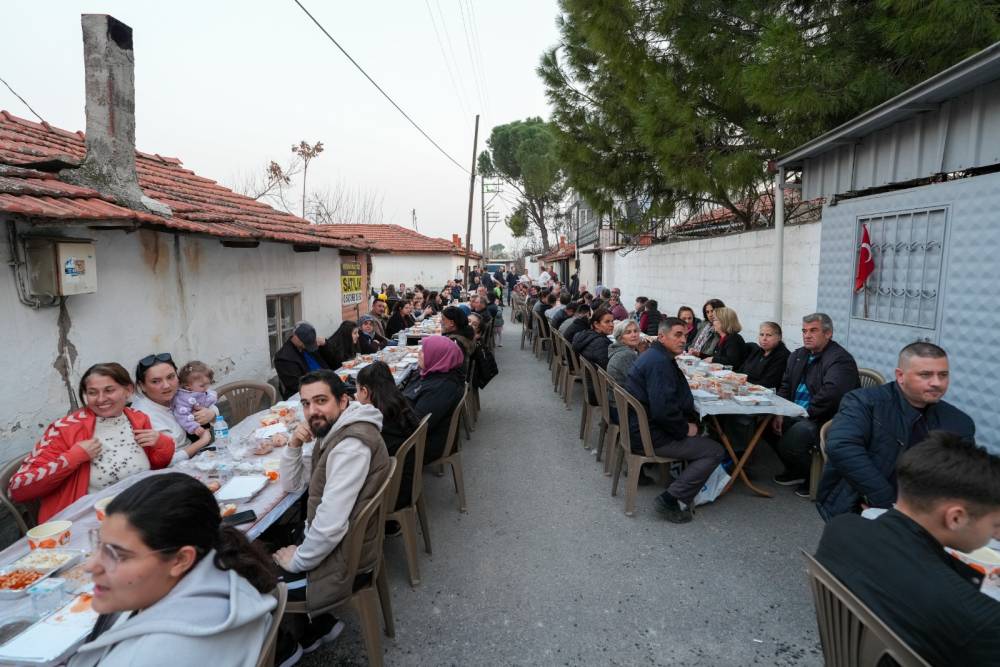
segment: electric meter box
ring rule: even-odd
[[[44,296],[67,296],[97,292],[97,270],[95,246],[92,242],[49,239],[26,239],[25,246],[28,263],[29,290],[33,295]]]

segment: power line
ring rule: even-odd
[[[454,73],[446,52],[437,27],[437,23],[430,5],[429,0],[425,0],[425,4],[429,13],[437,42],[456,96],[462,108],[463,116],[471,114],[470,108],[467,102],[464,90],[460,90]]]
[[[482,105],[485,110],[487,108],[485,97],[481,88],[474,55],[472,45],[468,24],[462,0],[458,0],[458,4],[468,53],[470,66],[472,70],[473,80]]]
[[[312,21],[343,54],[365,77],[400,113],[418,131],[440,152],[466,174],[470,172],[451,156],[420,127],[353,58],[334,38],[312,14],[297,0],[293,0]]]
[[[469,11],[469,21],[472,28],[479,69],[487,104],[489,106],[491,101],[490,97],[488,80],[485,67],[485,61],[483,55],[481,43],[481,39],[477,24],[478,22],[475,13],[474,4],[472,0],[466,0]]]
[[[0,78],[0,82],[2,82],[12,94],[24,104],[41,122],[45,122],[43,118],[32,108],[30,104],[9,85],[4,79]]]
[[[462,84],[463,94],[465,91],[464,82],[462,82],[461,73],[459,69],[458,60],[455,55],[452,42],[445,17],[440,5],[440,0],[435,0],[435,5],[437,9],[439,17],[451,57],[455,67],[456,74]]]

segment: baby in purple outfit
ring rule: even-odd
[[[178,373],[180,386],[171,404],[172,413],[177,421],[189,435],[189,439],[200,445],[206,445],[210,442],[212,435],[211,431],[198,424],[193,415],[194,411],[201,408],[211,408],[218,400],[217,393],[208,388],[214,383],[214,371],[205,363],[198,361],[193,361],[184,365]]]

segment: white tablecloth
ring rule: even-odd
[[[800,406],[776,395],[769,395],[772,404],[751,406],[741,404],[729,399],[722,399],[708,400],[695,398],[695,407],[701,418],[711,415],[722,415],[726,414],[741,415],[772,415],[792,417],[803,417],[807,416],[806,410]]]

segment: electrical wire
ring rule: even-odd
[[[20,95],[2,78],[0,78],[0,82],[2,82],[13,95],[18,99],[38,118],[40,122],[45,123],[44,119],[38,114],[24,98]]]
[[[486,74],[485,61],[483,56],[481,39],[478,27],[478,21],[475,14],[474,4],[472,0],[466,0],[469,12],[469,21],[472,28],[477,59],[479,66],[479,71],[488,108],[491,102],[489,88],[488,78]]]
[[[464,167],[426,133],[388,94],[355,60],[337,41],[315,17],[297,0],[293,0],[324,34],[365,77],[400,113],[409,123],[443,155],[465,173],[469,173],[468,169]]]
[[[480,77],[477,70],[475,57],[473,52],[472,41],[466,16],[462,0],[458,0],[458,4],[461,18],[466,45],[469,57],[469,63],[472,71],[474,84],[483,108],[487,109],[486,101],[480,83]]]
[[[456,96],[462,108],[463,117],[468,117],[472,115],[467,100],[467,96],[464,91],[460,89],[459,85],[448,57],[437,26],[437,22],[430,4],[429,0],[425,0],[425,5],[428,11],[437,42]]]
[[[456,74],[462,86],[463,94],[465,90],[464,82],[461,77],[460,68],[458,64],[458,60],[455,54],[453,44],[450,35],[445,17],[440,5],[440,0],[435,0],[435,5],[437,9],[438,15],[449,51],[453,62]],[[470,102],[470,107],[472,106]]]

